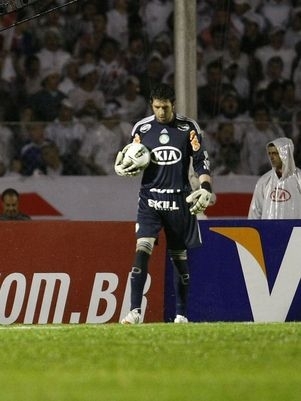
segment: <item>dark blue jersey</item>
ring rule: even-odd
[[[141,120],[134,125],[132,132],[132,136],[139,135],[142,143],[151,151],[151,161],[148,167],[144,171],[141,186],[143,188],[166,189],[170,189],[174,191],[189,191],[191,188],[189,181],[188,175],[191,157],[193,161],[193,167],[198,176],[202,174],[206,174],[210,175],[210,169],[207,151],[202,144],[202,132],[198,124],[192,119],[176,114],[170,123],[166,124],[159,123],[155,118],[155,114]],[[197,138],[201,145],[199,150],[193,151],[190,139],[190,133],[193,129],[196,132]]]

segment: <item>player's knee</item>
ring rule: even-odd
[[[175,260],[179,260],[186,261],[187,259],[187,250],[170,250],[169,248],[168,253],[171,259],[177,261]]]
[[[145,252],[150,255],[152,254],[153,246],[154,248],[155,238],[148,237],[150,238],[144,237],[146,238],[140,238],[137,240],[136,249],[136,253],[137,251],[141,251]]]

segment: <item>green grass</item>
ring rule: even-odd
[[[66,325],[0,326],[0,400],[9,401],[189,401],[301,401],[301,323],[267,324],[219,323],[190,324],[185,325],[163,324],[144,324],[136,326],[124,326],[116,324],[96,325]]]

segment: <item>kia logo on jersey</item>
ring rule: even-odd
[[[279,189],[275,188],[271,193],[270,195],[270,199],[275,202],[283,202],[288,201],[291,197],[291,195],[287,190],[283,189]]]
[[[151,153],[151,159],[153,163],[160,165],[169,165],[177,163],[182,157],[182,152],[177,148],[170,146],[163,146],[155,148],[154,148]]]

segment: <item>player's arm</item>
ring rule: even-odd
[[[201,144],[202,136],[201,132],[197,132],[195,129],[190,132],[190,143],[192,148],[193,168],[197,174],[200,184],[200,188],[190,194],[186,199],[187,202],[192,204],[189,211],[193,214],[197,214],[204,211],[210,204],[214,204],[216,199],[215,195],[212,192],[209,157],[207,152]]]
[[[208,206],[214,204],[216,200],[216,196],[212,192],[211,182],[211,178],[208,174],[203,174],[199,176],[200,188],[191,193],[186,199],[187,203],[192,203],[190,210],[191,214],[197,214],[205,211]]]
[[[137,176],[141,171],[142,170],[133,163],[125,163],[124,160],[127,149],[128,150],[132,143],[140,143],[141,141],[140,136],[137,134],[133,134],[132,139],[133,140],[120,151],[118,152],[115,160],[115,164],[114,166],[116,174],[120,176]]]

